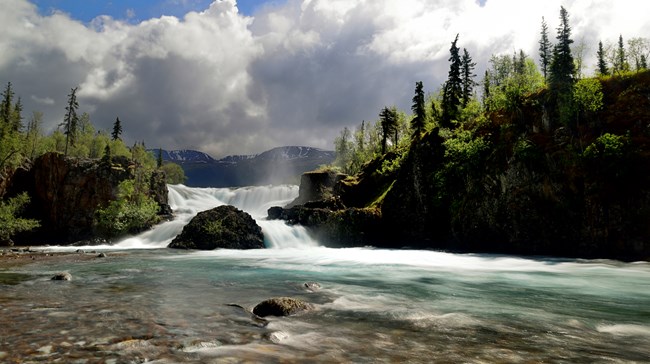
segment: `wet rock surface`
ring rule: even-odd
[[[183,229],[181,233],[170,243],[169,247],[179,249],[190,249],[211,250],[219,248],[232,249],[257,249],[264,248],[264,237],[261,228],[249,214],[232,206],[224,205],[216,208],[198,213]]]
[[[287,316],[311,310],[315,307],[311,304],[299,299],[288,297],[276,297],[265,300],[254,307],[253,312],[256,315],[261,317],[272,316]]]

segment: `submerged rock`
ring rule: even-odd
[[[305,302],[301,300],[289,297],[278,297],[265,300],[254,307],[253,312],[256,315],[261,317],[272,316],[287,316],[302,312],[311,310],[314,308],[312,304]]]
[[[219,248],[232,249],[255,249],[264,248],[264,237],[261,228],[249,214],[234,207],[228,205],[224,205],[209,210],[198,213],[183,229],[181,233],[169,244],[169,248],[211,250]]]
[[[72,279],[72,275],[70,273],[66,272],[58,272],[60,273],[56,273],[51,279],[52,280],[58,280],[69,281]]]
[[[304,288],[305,288],[310,291],[315,291],[320,290],[321,286],[318,282],[306,282],[303,284]]]

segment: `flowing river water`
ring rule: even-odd
[[[279,221],[264,221],[267,207],[286,204],[298,195],[296,186],[258,187],[235,189],[202,189],[170,185],[170,201],[177,219],[111,246],[85,247],[108,253],[106,258],[44,262],[11,268],[0,267],[0,277],[19,277],[13,280],[0,279],[0,362],[123,363],[490,363],[611,363],[650,362],[650,264],[601,260],[533,259],[508,256],[475,255],[415,250],[387,250],[368,248],[332,249],[318,246],[301,227],[291,227]],[[195,213],[223,204],[231,204],[249,212],[263,228],[267,249],[251,250],[180,251],[164,248]],[[248,313],[259,301],[278,296],[292,296],[312,303],[316,309],[296,316],[259,319]],[[51,275],[64,270],[72,274],[72,281],[50,281]],[[307,289],[305,282],[319,282],[320,289]],[[49,251],[80,249],[48,246]]]

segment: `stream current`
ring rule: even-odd
[[[650,362],[650,264],[597,260],[579,260],[448,253],[432,251],[361,248],[333,249],[319,246],[302,227],[264,219],[267,208],[291,202],[298,194],[297,186],[271,186],[234,189],[192,188],[172,184],[169,195],[176,218],[142,234],[122,240],[114,245],[81,248],[106,252],[107,258],[43,262],[10,268],[0,266],[0,362],[125,363],[319,363],[464,363],[524,362],[609,363]],[[249,212],[263,229],[267,249],[251,250],[177,251],[165,247],[197,212],[228,203]],[[314,304],[315,310],[288,317],[254,318],[249,312],[259,301],[278,296],[292,296]],[[72,274],[72,281],[54,282],[49,277],[64,270]],[[47,251],[76,250],[80,247],[46,247]],[[318,282],[320,289],[306,289],[305,282]]]

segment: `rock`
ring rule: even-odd
[[[257,249],[264,248],[264,237],[261,228],[249,214],[234,207],[228,205],[224,205],[209,210],[198,213],[183,229],[183,231],[169,244],[169,248],[211,250],[219,248],[232,249]]]
[[[72,279],[72,275],[70,273],[66,272],[58,272],[60,273],[56,273],[51,279],[52,280],[60,280],[69,281]]]
[[[290,207],[303,204],[312,201],[328,200],[331,197],[332,189],[338,182],[348,176],[331,170],[330,170],[324,171],[317,171],[302,173],[299,191],[299,196],[286,207]]]
[[[302,312],[311,310],[314,308],[312,304],[305,302],[301,300],[289,297],[276,297],[264,301],[255,306],[253,310],[254,314],[261,317],[272,316],[287,316]]]
[[[31,200],[25,211],[25,216],[41,220],[41,228],[30,233],[29,240],[41,243],[70,243],[92,239],[96,236],[95,213],[98,207],[105,206],[117,197],[118,187],[122,181],[133,178],[133,163],[129,158],[122,156],[114,156],[109,163],[98,159],[65,157],[62,153],[51,152],[36,158],[30,168],[21,168],[15,172],[7,189],[7,194],[12,196],[24,191],[30,195]],[[155,171],[150,180],[149,194],[159,204],[161,212],[169,213],[167,197],[168,191],[164,182],[164,175]]]
[[[106,253],[102,252],[98,254],[97,257],[99,258],[103,258],[107,257]]]
[[[320,290],[321,286],[318,282],[306,282],[302,285],[308,290],[311,291],[315,291]]]

